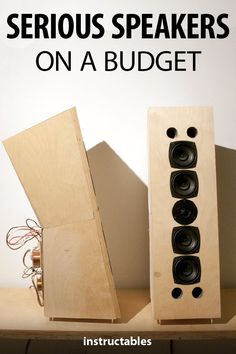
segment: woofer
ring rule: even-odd
[[[183,226],[179,227],[174,227],[172,233],[172,244],[173,250],[175,253],[186,254],[190,254],[199,252],[200,246],[200,236],[199,229],[196,227],[189,226],[185,227],[186,226]]]
[[[177,141],[179,142],[174,142],[170,143],[169,152],[169,159],[171,167],[178,168],[192,168],[196,166],[197,160],[197,150],[196,146],[194,142],[184,141]]]
[[[181,171],[176,171],[171,173],[170,182],[171,193],[173,197],[180,198],[191,198],[197,196],[198,192],[198,179],[197,174],[195,171],[191,171],[179,170]]]
[[[196,205],[191,201],[189,200],[183,199],[176,202],[173,207],[172,212],[173,217],[179,224],[186,225],[190,224],[196,219],[198,212]]]
[[[181,256],[179,257],[175,257],[173,261],[173,276],[175,283],[180,284],[192,284],[200,282],[201,274],[201,269],[200,260],[198,257],[194,256]]]

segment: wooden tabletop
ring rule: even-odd
[[[121,309],[122,318],[114,323],[106,322],[82,320],[50,320],[43,315],[43,308],[38,305],[35,294],[33,289],[21,289],[0,289],[0,337],[11,338],[76,339],[81,339],[85,336],[89,338],[98,337],[119,337],[140,336],[144,338],[161,339],[219,339],[236,338],[236,289],[226,289],[222,290],[222,318],[214,321],[211,325],[209,321],[193,321],[165,322],[160,325],[156,321],[152,319],[151,311],[151,307],[148,290],[140,289],[128,289],[118,290],[118,298]]]

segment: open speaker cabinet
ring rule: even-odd
[[[220,285],[217,205],[215,155],[215,150],[213,134],[213,112],[211,108],[205,107],[174,107],[170,108],[158,107],[149,109],[149,210],[150,232],[150,270],[151,298],[154,318],[158,320],[196,319],[213,319],[221,316],[220,303]]]
[[[83,141],[75,109],[72,108],[14,136],[6,140],[4,144],[6,150],[43,229],[43,233],[41,249],[41,265],[43,273],[42,281],[39,285],[43,292],[45,316],[53,318],[115,319],[120,317],[119,308],[111,269],[95,194]]]

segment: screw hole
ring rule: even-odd
[[[181,289],[179,288],[174,288],[172,291],[172,296],[174,299],[178,299],[182,297],[183,293]]]
[[[196,128],[194,127],[189,127],[187,130],[187,135],[192,138],[196,137],[198,132]]]
[[[203,295],[203,291],[202,288],[198,287],[195,287],[192,292],[193,297],[195,298],[199,298]]]
[[[168,137],[172,139],[176,137],[177,133],[177,132],[176,128],[172,127],[168,128],[166,133]]]

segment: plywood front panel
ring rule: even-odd
[[[220,288],[217,205],[215,161],[215,155],[213,133],[213,114],[211,108],[201,107],[160,108],[150,109],[149,114],[150,161],[149,172],[150,252],[150,264],[151,294],[154,317],[158,319],[214,318],[220,317]],[[194,255],[200,257],[201,267],[201,278],[200,283],[189,285],[176,284],[173,279],[172,266],[174,257],[182,255],[173,252],[171,241],[172,228],[180,225],[173,219],[172,208],[179,199],[172,197],[170,189],[170,174],[177,169],[171,167],[169,160],[169,143],[182,140],[195,142],[197,148],[198,158],[196,167],[190,169],[197,172],[199,184],[198,196],[191,198],[199,210],[196,220],[190,225],[199,227],[201,244],[200,252]],[[176,287],[182,288],[183,293],[180,298],[174,299],[170,293]],[[196,287],[202,287],[203,295],[197,299],[192,296],[192,290]],[[169,127],[175,127],[178,133],[173,139],[169,138],[166,133]],[[198,133],[196,137],[190,138],[187,134],[188,127],[195,127]]]

